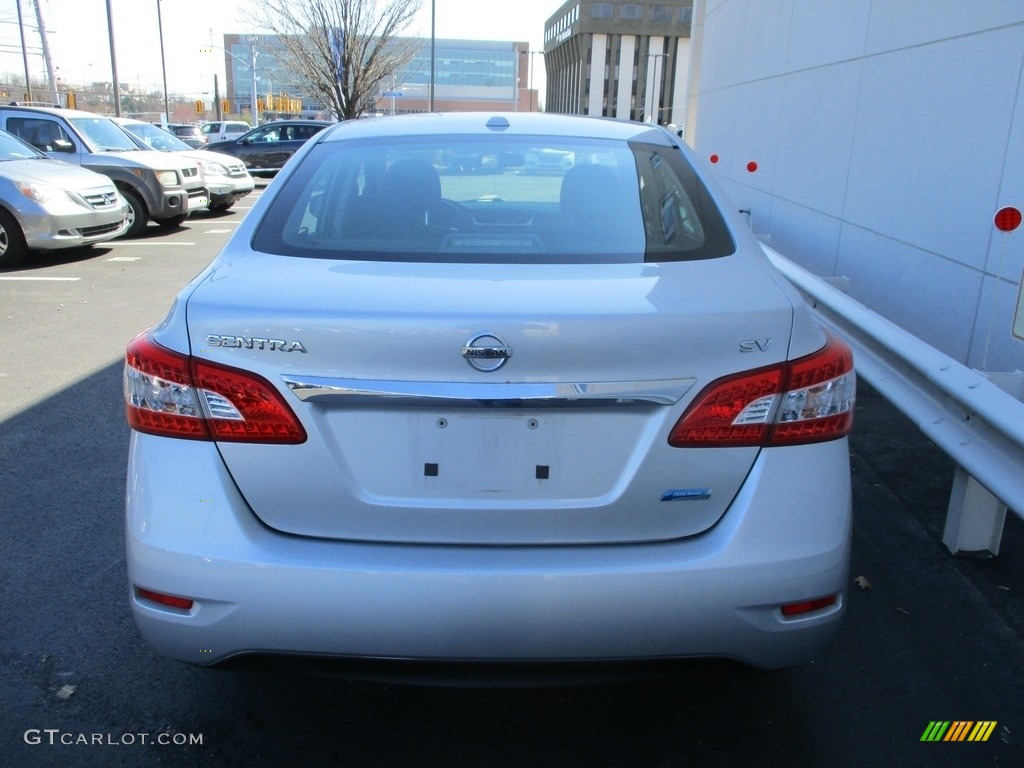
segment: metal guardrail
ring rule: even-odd
[[[820,278],[799,267],[766,245],[761,245],[769,259],[810,302],[820,322],[845,338],[854,350],[856,371],[919,427],[921,431],[950,456],[961,469],[997,498],[989,500],[963,477],[956,478],[943,542],[954,552],[986,550],[997,554],[1006,506],[1024,519],[1024,403],[999,387],[985,374],[968,368],[869,309]]]

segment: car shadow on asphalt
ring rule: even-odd
[[[20,272],[34,272],[38,270],[89,261],[109,254],[113,249],[102,244],[97,244],[90,246],[85,246],[48,251],[33,251],[15,267],[0,267],[0,274],[10,274]]]

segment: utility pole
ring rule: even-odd
[[[38,0],[34,0],[34,3],[38,30],[40,35],[45,67],[48,81],[52,98],[52,103],[59,104],[59,97],[50,50],[48,43],[48,38],[40,4]]]
[[[162,74],[163,78],[163,87],[164,105],[165,109],[163,121],[162,121],[165,126],[171,122],[171,118],[169,110],[169,103],[167,81],[167,74],[165,56],[164,41],[162,25],[161,0],[157,0],[157,6],[158,26],[160,46]]]
[[[25,76],[25,84],[27,100],[31,102],[33,99],[30,80],[29,68],[25,38],[24,28],[21,5],[21,0],[16,0],[19,28],[20,32]]]
[[[106,0],[106,6],[109,42],[112,74],[112,86],[115,116],[121,117],[121,109],[116,59],[113,27],[111,9],[111,0]]]

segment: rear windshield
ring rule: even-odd
[[[507,263],[563,263],[656,262],[716,258],[733,252],[734,243],[713,200],[681,153],[674,148],[641,143],[500,136],[492,138],[446,136],[377,141],[335,141],[316,145],[282,186],[253,238],[256,250],[283,255],[353,260]]]

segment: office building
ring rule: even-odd
[[[684,126],[690,71],[690,36],[693,0],[660,0],[656,2],[590,2],[586,0],[568,0],[545,23],[544,53],[547,82],[545,104],[548,112],[604,116]]]
[[[540,106],[536,94],[531,93],[528,80],[529,46],[527,42],[455,40],[437,39],[434,46],[434,111],[534,111]],[[257,97],[269,105],[283,90],[302,102],[301,116],[326,117],[325,107],[290,84],[292,79],[278,57],[274,35],[224,35],[227,98],[231,101],[232,111],[239,113],[251,109],[253,86],[251,63],[256,50]],[[391,83],[383,83],[375,111],[384,115],[429,111],[431,39],[423,38],[418,52],[403,71],[396,74]]]

